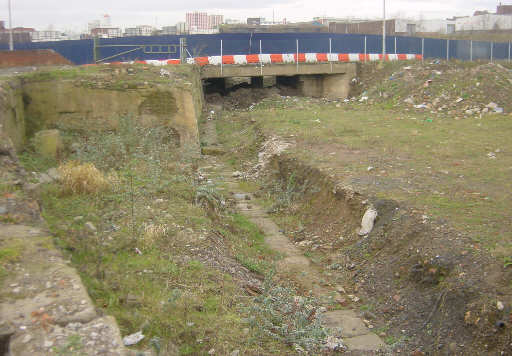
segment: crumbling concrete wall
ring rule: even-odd
[[[75,81],[57,80],[52,81],[30,82],[24,84],[23,91],[25,106],[25,116],[27,123],[27,136],[31,137],[37,131],[50,128],[59,128],[85,130],[111,130],[116,128],[120,117],[132,116],[140,123],[147,126],[162,125],[167,125],[175,129],[179,135],[182,143],[198,143],[198,118],[201,112],[197,103],[200,92],[196,93],[192,90],[185,90],[162,84],[156,86],[133,89],[119,90],[93,88],[77,85]]]
[[[16,150],[20,150],[25,145],[25,127],[24,112],[22,96],[22,89],[21,82],[16,78],[0,83],[0,140],[5,141],[10,140],[12,145]]]

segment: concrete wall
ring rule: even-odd
[[[25,145],[25,123],[23,106],[21,81],[17,79],[13,79],[2,82],[0,86],[0,141],[9,139],[16,150],[20,150]]]
[[[323,75],[303,75],[299,76],[298,84],[298,88],[302,95],[306,96],[322,98],[326,98],[334,100],[344,99],[349,97],[351,88],[350,83],[351,79],[356,75],[340,74],[325,74]]]
[[[201,81],[197,70],[188,77],[189,81],[179,85],[172,81],[146,85],[141,82],[140,87],[132,89],[104,89],[105,82],[99,79],[95,82],[89,78],[40,80],[30,76],[9,78],[0,81],[0,140],[11,141],[16,150],[20,151],[28,140],[37,132],[44,129],[103,130],[111,130],[117,128],[120,117],[130,116],[136,119],[140,124],[148,126],[165,125],[173,128],[180,138],[180,143],[189,146],[198,146],[198,120],[202,114],[203,98]]]
[[[117,127],[119,117],[126,116],[131,116],[144,125],[168,125],[172,127],[179,133],[181,142],[198,142],[198,128],[197,119],[201,113],[198,107],[196,98],[193,92],[164,85],[160,85],[155,88],[127,90],[113,90],[81,87],[76,85],[74,81],[67,81],[59,80],[40,82],[26,83],[23,88],[25,103],[25,119],[27,123],[27,136],[31,136],[38,130],[49,128],[59,128],[85,130],[110,130]]]

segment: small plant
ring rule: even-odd
[[[53,351],[56,355],[61,356],[81,356],[86,354],[82,350],[84,347],[80,335],[74,334],[76,335],[70,335],[67,339],[66,344],[60,347],[53,347]]]
[[[201,206],[211,215],[217,215],[221,213],[225,209],[226,203],[219,194],[213,187],[205,186],[199,186],[196,191],[195,203]]]
[[[293,290],[274,284],[271,277],[266,279],[262,295],[256,298],[255,303],[247,310],[250,315],[248,321],[250,325],[265,334],[277,340],[284,342],[298,350],[304,350],[311,353],[317,352],[322,349],[328,334],[328,330],[323,327],[321,323],[321,311],[317,301],[311,297],[307,297],[297,296]]]
[[[152,224],[144,223],[143,226],[144,233],[143,236],[143,248],[146,250],[152,247],[156,241],[167,234],[168,230],[167,226],[158,224]]]
[[[74,161],[70,161],[60,166],[58,169],[61,178],[64,193],[73,194],[88,194],[101,192],[108,188],[109,184],[108,180],[104,176],[92,163],[81,163]]]
[[[506,268],[512,265],[512,258],[511,256],[507,256],[505,257],[504,258],[504,268]]]
[[[156,356],[159,356],[161,352],[161,341],[159,337],[155,336],[150,340],[150,344],[153,349],[155,350]]]

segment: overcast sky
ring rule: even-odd
[[[245,0],[137,0],[12,0],[13,25],[46,29],[51,25],[56,29],[65,30],[72,29],[76,31],[86,29],[88,21],[101,18],[103,14],[110,14],[113,26],[125,27],[143,24],[163,26],[174,24],[185,19],[185,13],[195,10],[224,15],[225,18],[244,20],[248,17],[265,17],[271,20],[274,12],[276,21],[285,18],[289,21],[298,21],[309,20],[316,16],[373,18],[382,16],[382,0],[280,0],[276,1],[266,0],[251,1]],[[498,0],[386,0],[388,15],[415,18],[441,18],[471,14],[477,9],[495,11]],[[0,17],[7,20],[7,0],[0,0],[3,5]]]

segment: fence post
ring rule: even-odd
[[[364,36],[364,57],[366,63],[367,53],[367,36]]]
[[[473,59],[473,42],[474,41],[470,40],[470,60],[472,63]]]
[[[220,65],[221,69],[221,75],[223,75],[223,41],[221,38],[220,43],[220,53],[221,61]]]
[[[449,45],[450,41],[448,38],[447,43],[447,56],[446,58],[448,62],[449,59]]]
[[[395,35],[394,40],[394,54],[397,54],[397,38]]]
[[[299,41],[300,40],[296,39],[296,70],[298,74],[299,71]]]
[[[508,62],[512,61],[511,60],[511,42],[509,42],[508,51]]]
[[[263,77],[263,63],[261,59],[263,58],[261,58],[262,50],[262,41],[260,38],[259,43],[259,49],[260,59],[259,57],[260,61],[260,73]]]
[[[421,45],[422,63],[424,60],[424,38],[422,38]]]
[[[330,61],[330,56],[332,52],[332,38],[329,38],[329,54],[328,59],[330,63],[330,70],[332,73],[333,69],[333,65],[331,59]]]
[[[494,42],[491,42],[491,47],[490,58],[491,64],[493,61],[493,52]]]

